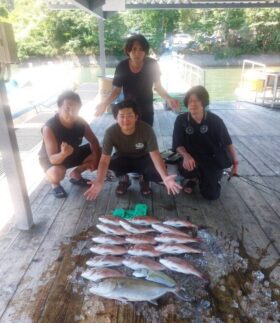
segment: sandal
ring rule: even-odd
[[[194,180],[189,180],[183,187],[183,191],[187,194],[192,194],[197,182]]]
[[[149,181],[146,181],[142,179],[140,179],[139,182],[140,187],[140,191],[143,196],[147,196],[151,195],[150,183]]]
[[[53,195],[57,198],[66,198],[67,196],[67,194],[64,189],[61,185],[58,186],[53,188],[52,191]]]
[[[70,180],[70,184],[71,183],[74,185],[82,186],[84,187],[88,187],[92,185],[89,182],[91,181],[82,177],[80,179],[70,178],[69,182]]]
[[[117,187],[116,188],[115,193],[120,196],[124,195],[127,191],[130,185],[131,185],[131,181],[130,181],[128,176],[126,175],[122,176],[121,177]]]

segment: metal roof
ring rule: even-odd
[[[206,8],[204,9],[217,8],[273,8],[280,7],[280,0],[42,0],[48,5],[50,9],[58,10],[69,9],[83,9],[94,15],[105,18],[108,14],[108,12],[112,12],[136,9],[185,9]]]

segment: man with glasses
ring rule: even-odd
[[[82,177],[81,175],[85,170],[89,170],[93,171],[97,168],[101,153],[99,142],[87,122],[78,116],[82,104],[79,95],[72,91],[64,91],[58,98],[57,102],[58,108],[58,112],[55,116],[48,120],[42,129],[43,141],[41,149],[39,153],[39,161],[46,174],[48,181],[51,183],[53,195],[58,198],[64,198],[68,196],[60,182],[64,179],[67,169],[75,167],[69,174],[71,183],[75,185],[84,186],[90,186],[89,181]],[[87,139],[88,143],[81,145],[83,138]]]

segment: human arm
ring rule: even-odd
[[[231,145],[227,145],[227,148],[231,157],[233,165],[232,165],[230,173],[230,177],[232,177],[234,175],[238,174],[238,160],[236,151],[233,145],[234,144],[229,144]]]
[[[121,92],[122,87],[117,87],[115,86],[112,91],[110,95],[101,101],[96,107],[95,112],[95,116],[99,116],[103,114],[105,111],[107,106],[111,104],[119,95]]]
[[[86,124],[85,129],[84,137],[88,140],[89,144],[90,144],[91,150],[94,154],[94,165],[96,165],[95,170],[97,166],[101,156],[101,150],[99,142],[97,138],[93,132],[88,124]],[[92,170],[93,172],[93,169]]]
[[[187,169],[189,171],[193,171],[196,167],[196,163],[194,159],[191,154],[189,154],[185,148],[186,147],[180,146],[175,150],[183,157],[183,168]]]
[[[174,110],[179,110],[180,106],[179,105],[179,101],[169,96],[167,92],[163,87],[160,80],[159,80],[154,83],[154,88],[161,97],[166,100],[169,107]]]
[[[97,172],[97,176],[96,180],[91,181],[91,185],[90,187],[84,194],[87,200],[91,200],[96,199],[100,192],[101,192],[107,172],[111,158],[111,156],[109,155],[102,154],[101,157],[98,167]]]
[[[43,129],[42,133],[45,146],[48,157],[51,164],[56,165],[60,165],[66,158],[72,154],[74,150],[72,146],[64,142],[62,142],[60,148],[57,141],[52,131],[49,127],[45,126]]]
[[[178,194],[180,190],[182,187],[178,184],[175,182],[176,175],[168,175],[164,162],[158,150],[156,150],[149,153],[156,169],[160,175],[166,188],[167,188],[168,194],[172,193],[173,194]]]

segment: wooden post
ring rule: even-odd
[[[106,60],[105,53],[104,36],[104,19],[102,18],[98,18],[98,22],[99,40],[100,60],[101,74],[102,77],[105,77],[106,73],[105,68],[106,70]]]
[[[0,80],[0,127],[1,131],[0,142],[0,150],[2,154],[4,171],[6,175],[10,192],[17,224],[18,228],[22,230],[27,230],[31,228],[33,224],[33,220],[31,208],[22,168],[18,146],[15,134],[11,112],[8,102],[4,80]]]

